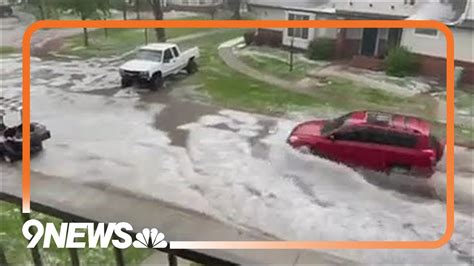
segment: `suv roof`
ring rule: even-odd
[[[163,50],[174,47],[177,45],[170,43],[152,43],[147,45],[146,45],[140,48],[140,49],[149,50],[159,50],[157,51]]]
[[[412,133],[418,133],[427,136],[430,134],[430,124],[426,121],[422,119],[417,117],[404,115],[387,113],[383,112],[373,111],[359,111],[351,113],[348,123],[352,125],[357,124],[365,124],[379,127],[396,129],[397,130],[404,131]]]

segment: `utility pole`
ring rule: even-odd
[[[148,44],[148,28],[145,28],[144,30],[145,44]]]

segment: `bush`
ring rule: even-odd
[[[255,36],[254,37],[254,43],[259,46],[262,45],[267,45],[273,47],[280,47],[282,44],[282,36],[280,33],[272,31],[267,31],[259,30]]]
[[[414,54],[410,52],[407,48],[403,47],[395,47],[390,50],[387,57],[385,61],[387,67],[386,72],[389,75],[398,77],[402,77],[410,75],[414,75],[418,72],[420,64],[418,57]]]
[[[244,35],[245,44],[248,45],[252,44],[254,41],[256,32],[254,31],[247,31],[249,32],[245,32]]]
[[[307,56],[309,58],[313,60],[329,60],[334,58],[335,48],[335,41],[330,39],[322,38],[311,41],[308,47]]]

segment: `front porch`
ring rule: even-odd
[[[337,59],[351,59],[349,65],[355,67],[379,71],[384,70],[384,58],[392,47],[395,47],[400,45],[402,33],[402,29],[381,29],[373,28],[351,29],[343,29],[338,29],[335,45],[335,55]]]

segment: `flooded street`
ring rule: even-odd
[[[193,87],[180,87],[179,79],[167,81],[164,89],[154,92],[132,89],[121,89],[117,66],[122,62],[116,59],[64,60],[42,60],[34,58],[31,67],[31,120],[43,123],[51,130],[52,138],[44,143],[46,150],[31,160],[32,179],[36,173],[50,177],[70,180],[79,186],[112,187],[141,196],[151,197],[212,216],[226,223],[257,229],[284,240],[422,240],[431,241],[439,239],[444,233],[446,220],[444,163],[440,163],[439,170],[430,180],[423,180],[354,171],[348,167],[314,157],[297,153],[285,144],[286,137],[298,121],[224,109],[183,99],[182,93],[192,93]],[[469,263],[473,256],[473,184],[472,151],[456,147],[456,226],[454,235],[450,243],[437,250],[342,250],[329,252],[367,263],[382,263],[389,260],[393,263]],[[1,59],[2,105],[7,111],[6,124],[15,124],[20,116],[15,112],[21,104],[21,57],[15,56]],[[8,165],[2,162],[2,179],[21,179],[21,164]]]

